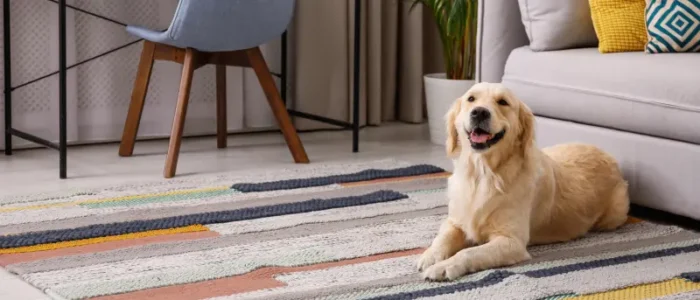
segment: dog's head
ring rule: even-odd
[[[454,103],[446,116],[446,124],[447,134],[446,149],[449,156],[455,156],[464,151],[470,151],[478,153],[487,153],[499,148],[510,149],[514,146],[521,147],[523,151],[527,151],[534,144],[534,117],[530,109],[513,95],[511,91],[501,84],[493,83],[478,83],[458,99]]]

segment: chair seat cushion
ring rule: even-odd
[[[543,52],[534,52],[525,46],[514,50],[508,59],[502,81],[518,96],[529,105],[537,115],[671,139],[700,144],[700,85],[696,66],[700,66],[700,54],[684,53],[652,55],[641,52],[631,52],[602,54],[595,48],[588,48]]]
[[[138,26],[130,25],[126,27],[126,31],[130,34],[136,37],[149,41],[173,46],[178,47],[183,47],[175,43],[169,36],[166,31],[158,31]]]

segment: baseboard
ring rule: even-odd
[[[642,219],[654,222],[679,226],[691,230],[700,232],[700,220],[678,215],[671,213],[647,207],[635,204],[632,204],[630,208],[630,215]]]

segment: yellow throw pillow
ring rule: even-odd
[[[645,12],[646,0],[589,0],[594,28],[599,41],[598,49],[602,53],[644,51],[648,39],[645,22]],[[567,0],[558,0],[561,1],[569,1]]]

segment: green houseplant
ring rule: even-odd
[[[445,138],[444,117],[452,103],[474,85],[475,80],[477,20],[478,0],[413,0],[413,7],[420,5],[429,10],[437,26],[441,42],[445,73],[425,74],[424,81],[431,141],[437,144],[444,144]]]

